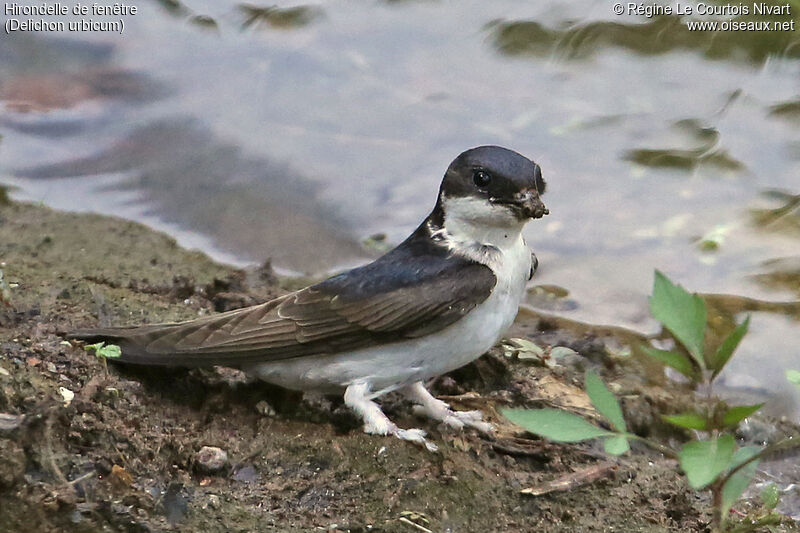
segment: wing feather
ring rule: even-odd
[[[323,355],[362,348],[376,344],[418,337],[443,329],[463,316],[488,297],[496,281],[490,269],[482,264],[452,257],[409,259],[398,262],[386,256],[374,263],[342,274],[319,284],[259,305],[182,323],[103,329],[73,332],[69,337],[93,341],[102,340],[119,344],[122,349],[122,362],[176,366],[239,365],[254,362]]]

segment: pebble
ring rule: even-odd
[[[276,415],[275,409],[269,404],[264,400],[258,402],[255,406],[256,411],[263,416],[272,417]]]
[[[195,455],[194,459],[199,470],[208,473],[213,473],[221,470],[228,464],[228,456],[226,452],[220,448],[211,446],[203,446]]]
[[[70,405],[75,396],[74,392],[69,389],[65,387],[59,387],[59,391],[62,397],[65,408]]]
[[[216,495],[212,494],[208,496],[208,504],[211,508],[215,509],[219,508],[221,504],[220,497]]]
[[[22,423],[24,419],[24,415],[16,415],[8,413],[0,413],[0,433],[5,432],[10,432],[17,429]]]

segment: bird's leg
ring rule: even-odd
[[[392,435],[400,439],[423,445],[430,451],[436,451],[438,447],[425,439],[425,431],[418,429],[400,429],[382,412],[378,404],[369,399],[370,387],[367,383],[360,382],[349,385],[346,389],[344,395],[344,403],[355,412],[357,416],[364,421],[364,431],[369,434],[386,435]]]
[[[490,433],[494,430],[492,424],[482,421],[482,413],[478,411],[453,411],[448,404],[434,397],[424,386],[422,382],[418,381],[401,389],[400,392],[408,399],[415,404],[414,409],[416,413],[422,414],[456,429],[461,429],[465,426],[472,427],[483,433]]]

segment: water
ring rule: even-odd
[[[371,257],[359,241],[375,233],[385,233],[389,242],[399,242],[431,208],[443,170],[461,150],[480,144],[502,144],[540,162],[549,185],[546,201],[552,215],[530,225],[526,237],[541,260],[537,283],[567,289],[556,312],[574,319],[655,331],[646,306],[655,267],[693,290],[773,301],[797,301],[800,296],[800,141],[800,33],[740,32],[717,33],[689,32],[676,17],[615,17],[609,5],[585,0],[573,2],[460,1],[326,2],[304,9],[257,11],[229,1],[153,2],[141,0],[137,16],[127,17],[124,34],[14,34],[0,38],[0,182],[17,186],[15,196],[67,209],[97,211],[145,221],[220,259],[237,264],[270,259],[285,270],[318,273],[361,262]],[[756,312],[747,338],[725,376],[726,386],[776,395],[785,414],[792,414],[792,390],[783,378],[784,368],[800,368],[798,313]]]

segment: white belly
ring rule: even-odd
[[[306,391],[338,392],[355,382],[367,382],[376,396],[407,384],[442,374],[460,367],[476,359],[495,345],[514,320],[524,293],[531,265],[530,251],[520,237],[513,245],[507,248],[499,259],[491,265],[497,278],[496,285],[488,298],[460,320],[439,332],[420,338],[326,356],[314,356],[257,364],[243,370],[264,380],[287,388]]]

